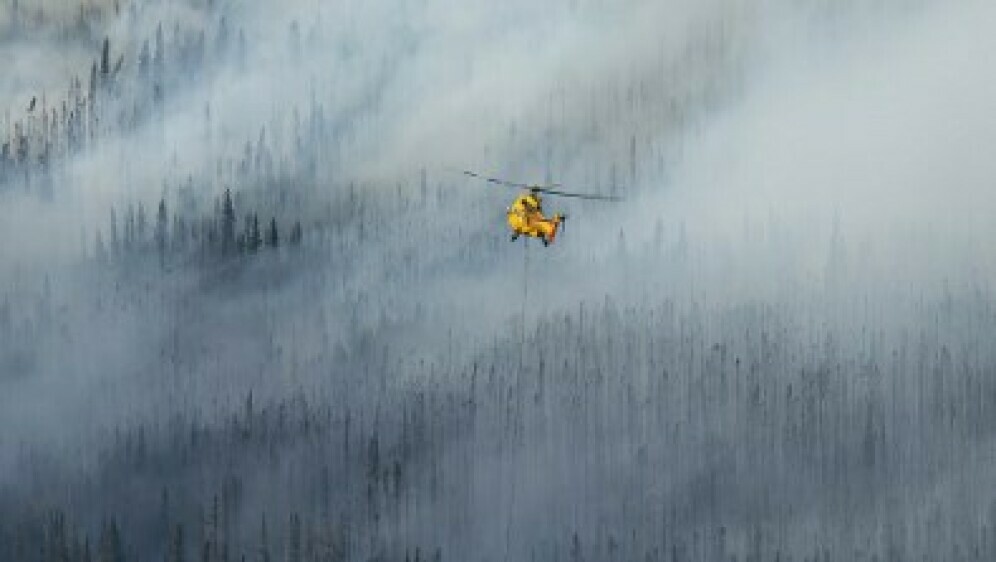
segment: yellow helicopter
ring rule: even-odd
[[[494,184],[517,188],[525,190],[509,205],[506,214],[506,221],[512,233],[511,238],[513,242],[522,236],[540,239],[545,247],[554,242],[558,233],[567,217],[557,212],[549,217],[545,216],[542,207],[542,194],[590,200],[613,201],[621,201],[619,197],[573,193],[551,189],[560,184],[536,185],[518,183],[481,175],[465,169],[462,174]]]

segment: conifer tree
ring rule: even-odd
[[[244,218],[243,227],[243,231],[241,235],[243,246],[242,250],[251,250],[253,224],[252,215],[251,213],[247,213]]]
[[[92,562],[92,555],[89,538],[86,538],[83,547],[83,551],[82,562]]]
[[[91,68],[90,79],[88,91],[89,101],[92,109],[95,105],[96,100],[97,82],[97,63],[98,62],[94,61]]]
[[[271,220],[267,235],[266,241],[268,246],[272,248],[276,248],[279,243],[279,237],[275,217],[271,217]]]
[[[296,514],[291,514],[290,516],[287,549],[287,562],[301,562],[301,526],[300,517]]]
[[[165,62],[164,41],[161,21],[157,27],[155,38],[155,47],[153,63],[156,73],[156,79],[161,80]]]
[[[289,241],[290,245],[295,246],[299,246],[302,241],[302,230],[301,226],[300,221],[295,221],[290,234]]]
[[[158,209],[155,233],[156,243],[161,265],[164,264],[167,245],[167,212],[165,200],[161,198]]]
[[[250,232],[250,237],[247,243],[250,252],[256,252],[262,245],[262,241],[258,223],[258,215],[253,213]]]
[[[120,251],[120,242],[117,224],[117,220],[115,211],[113,207],[111,207],[110,218],[111,251],[114,255],[118,255]]]
[[[102,46],[102,50],[100,68],[100,72],[105,83],[110,72],[109,55],[109,38],[105,36]]]
[[[126,219],[124,238],[124,248],[126,252],[130,251],[134,248],[136,240],[136,226],[134,206],[129,203]]]
[[[218,30],[216,34],[215,47],[218,57],[224,58],[227,52],[229,33],[226,19],[223,15],[219,20]]]
[[[147,218],[143,203],[139,202],[138,207],[135,240],[135,246],[139,248],[144,248],[146,241],[146,236]]]
[[[226,189],[223,196],[222,207],[221,227],[222,245],[222,254],[229,255],[234,251],[235,235],[235,214],[231,196],[230,189]]]
[[[269,551],[265,513],[262,517],[259,548],[257,558],[257,562],[271,562]]]
[[[95,241],[95,256],[98,263],[105,264],[108,260],[107,252],[100,229],[98,228],[96,232]]]
[[[148,40],[145,40],[142,45],[138,58],[138,74],[141,81],[144,82],[148,79],[151,62],[151,55]]]
[[[247,44],[244,29],[240,28],[238,42],[238,62],[239,70],[244,72],[246,70]]]
[[[180,215],[174,215],[172,236],[170,236],[171,244],[172,247],[175,252],[181,252],[186,249],[188,233],[185,220]]]
[[[185,562],[184,535],[182,524],[177,524],[172,534],[167,562]]]
[[[118,526],[113,518],[109,524],[105,525],[101,533],[100,543],[98,549],[98,562],[125,562],[123,547]]]

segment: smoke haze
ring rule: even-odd
[[[0,0],[2,151],[0,155],[0,560],[278,560],[453,560],[986,559],[996,549],[992,398],[996,396],[993,294],[996,178],[995,37],[996,7],[986,2],[665,0],[280,2],[90,2],[68,10],[50,2]],[[554,246],[509,241],[503,214],[516,192],[465,177],[461,169],[623,198],[618,204],[545,197],[546,210],[570,217]]]

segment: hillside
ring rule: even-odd
[[[663,0],[283,2],[247,3],[222,0],[86,2],[72,8],[39,0],[0,0],[0,117],[0,560],[22,561],[645,560],[984,560],[996,553],[994,453],[996,381],[993,220],[996,135],[991,27],[996,9],[983,2]],[[464,176],[467,169],[528,183],[557,183],[567,190],[618,196],[618,204],[547,196],[545,208],[570,217],[554,245],[509,238],[504,213],[517,191]]]

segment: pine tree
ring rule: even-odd
[[[186,224],[183,218],[178,215],[174,215],[172,236],[170,238],[172,243],[172,247],[175,252],[181,252],[186,249],[187,235]]]
[[[94,61],[91,68],[90,79],[88,91],[89,99],[91,105],[91,109],[95,104],[96,100],[97,80],[97,63],[98,62]]]
[[[278,234],[277,225],[275,218],[271,217],[270,226],[267,235],[266,241],[268,246],[272,248],[276,248],[279,243],[279,238]]]
[[[254,213],[252,217],[252,226],[250,232],[250,239],[248,240],[248,244],[250,252],[256,252],[262,245],[262,241],[258,223],[258,215]]]
[[[136,230],[135,239],[134,241],[137,248],[144,248],[146,241],[146,236],[147,218],[143,203],[139,202],[138,207]]]
[[[182,523],[175,526],[171,539],[168,559],[167,557],[167,562],[185,562],[184,536]]]
[[[68,562],[70,554],[64,514],[60,512],[54,512],[50,516],[46,549],[50,560],[57,562]]]
[[[95,255],[96,259],[99,264],[106,264],[108,260],[107,251],[102,237],[101,230],[98,228],[96,232],[95,241]]]
[[[161,265],[165,263],[167,243],[167,212],[165,200],[161,198],[158,209],[155,233],[156,243]]]
[[[104,526],[101,534],[100,543],[98,549],[98,562],[124,562],[125,560],[119,529],[115,520],[113,518],[110,523]]]
[[[288,44],[289,42],[289,54],[291,59],[294,63],[298,62],[300,55],[300,31],[298,22],[294,19],[289,26]]]
[[[148,80],[151,61],[151,55],[148,40],[145,40],[142,45],[138,58],[138,74],[142,82]]]
[[[239,70],[243,72],[246,70],[247,54],[247,44],[244,29],[240,28],[238,42],[238,64]]]
[[[296,221],[292,228],[289,240],[290,245],[295,246],[299,246],[302,241],[302,230],[301,226],[300,221]]]
[[[211,550],[216,558],[219,553],[220,554],[218,546],[220,542],[220,532],[221,508],[219,496],[216,493],[213,498],[210,516],[208,534],[208,540]]]
[[[226,18],[223,15],[220,19],[216,36],[215,47],[219,58],[223,58],[226,56],[228,44],[229,34]]]
[[[109,38],[105,36],[102,46],[102,50],[100,68],[100,72],[105,83],[110,72],[109,55]]]
[[[156,79],[161,81],[165,62],[164,41],[161,21],[157,26],[155,38],[155,49],[153,62],[156,74]]]
[[[270,558],[267,533],[265,514],[262,517],[260,540],[260,543],[258,553],[258,562],[270,562]]]
[[[222,254],[229,255],[234,252],[235,234],[235,214],[231,196],[230,189],[226,189],[223,196],[221,221],[222,223]]]
[[[240,236],[242,242],[240,250],[240,253],[247,251],[252,251],[251,245],[253,236],[252,232],[253,228],[252,214],[248,213],[244,218],[243,227],[243,231]]]
[[[130,203],[128,209],[126,219],[124,241],[124,249],[128,252],[134,249],[136,241],[136,227],[134,206]]]
[[[121,249],[119,235],[118,231],[116,214],[114,209],[112,206],[110,214],[111,251],[115,256],[119,255]]]
[[[296,514],[291,514],[289,524],[288,544],[287,549],[287,562],[301,562],[301,526],[300,517]]]
[[[162,103],[163,97],[165,62],[164,42],[163,37],[162,25],[160,22],[157,27],[155,39],[155,46],[153,56],[153,99],[156,104]]]

